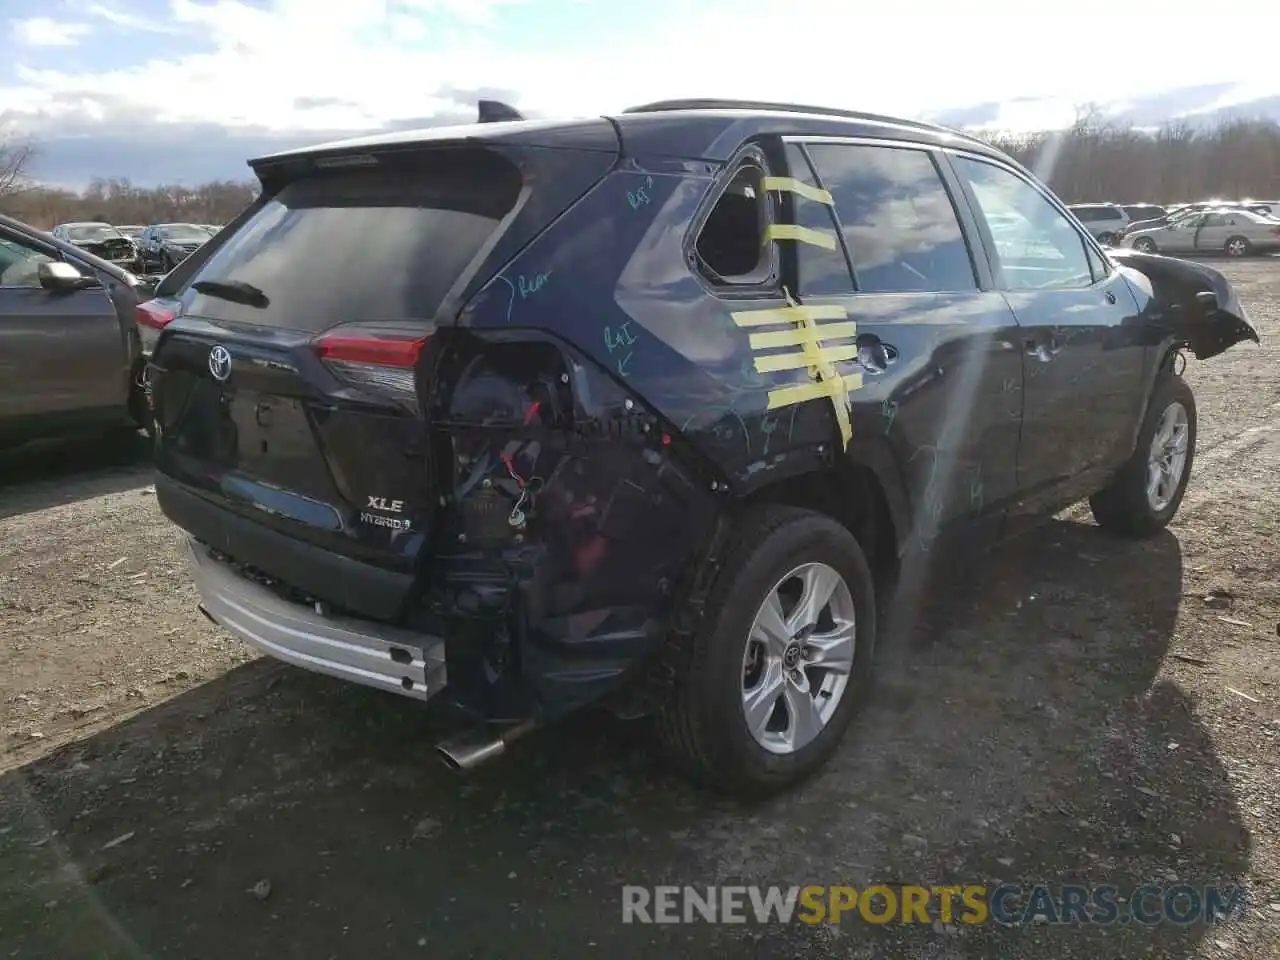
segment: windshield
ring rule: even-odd
[[[199,226],[187,224],[173,224],[162,226],[159,230],[160,235],[165,239],[178,240],[195,240],[202,241],[208,238],[208,232]]]
[[[309,177],[289,183],[221,244],[190,281],[247,284],[261,291],[266,304],[248,305],[192,291],[185,294],[188,312],[199,316],[317,332],[346,321],[430,319],[517,199],[522,180],[513,166],[488,151],[451,151],[447,158],[423,158],[396,170],[361,170]]]
[[[84,224],[68,226],[66,230],[67,235],[72,242],[100,242],[106,240],[118,238],[122,236],[115,227],[105,224]]]

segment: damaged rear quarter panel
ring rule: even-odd
[[[448,617],[450,684],[456,696],[493,720],[557,714],[605,695],[652,666],[677,613],[686,608],[694,578],[705,571],[712,530],[749,479],[749,468],[769,453],[771,437],[760,429],[766,390],[726,389],[743,381],[744,339],[724,308],[695,277],[681,250],[688,223],[714,183],[717,165],[655,158],[614,171],[519,254],[468,303],[457,327],[437,337],[430,409],[436,475],[446,482],[445,526],[431,565],[432,617]],[[798,440],[808,430],[829,441],[831,424],[820,416],[782,426]],[[655,674],[669,675],[660,656]]]
[[[451,686],[456,699],[488,719],[511,720],[558,714],[604,696],[646,666],[666,635],[669,612],[683,592],[682,580],[715,515],[714,493],[672,453],[682,445],[624,387],[573,346],[536,330],[457,329],[438,338],[432,376],[431,455],[444,489],[438,545],[432,554],[426,614],[446,637]]]

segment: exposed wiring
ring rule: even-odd
[[[527,481],[519,475],[514,466],[514,460],[511,454],[505,452],[499,455],[509,475],[517,483],[520,495],[509,516],[508,521],[511,526],[516,527],[523,526],[527,518],[525,507],[531,500],[531,485],[533,490],[541,488],[540,478],[534,477]]]

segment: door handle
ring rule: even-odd
[[[898,356],[897,348],[883,342],[875,334],[864,334],[857,337],[858,363],[869,372],[876,373],[883,372]]]
[[[1025,351],[1027,355],[1043,362],[1049,362],[1061,352],[1061,346],[1053,335],[1043,340],[1029,338],[1024,341]]]

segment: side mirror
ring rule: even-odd
[[[41,287],[48,290],[61,291],[70,291],[79,290],[94,285],[95,281],[90,277],[85,277],[76,267],[71,264],[59,261],[40,262],[37,267],[37,274]]]
[[[1194,296],[1199,307],[1204,311],[1206,315],[1211,315],[1219,309],[1218,297],[1214,291],[1200,291]]]

